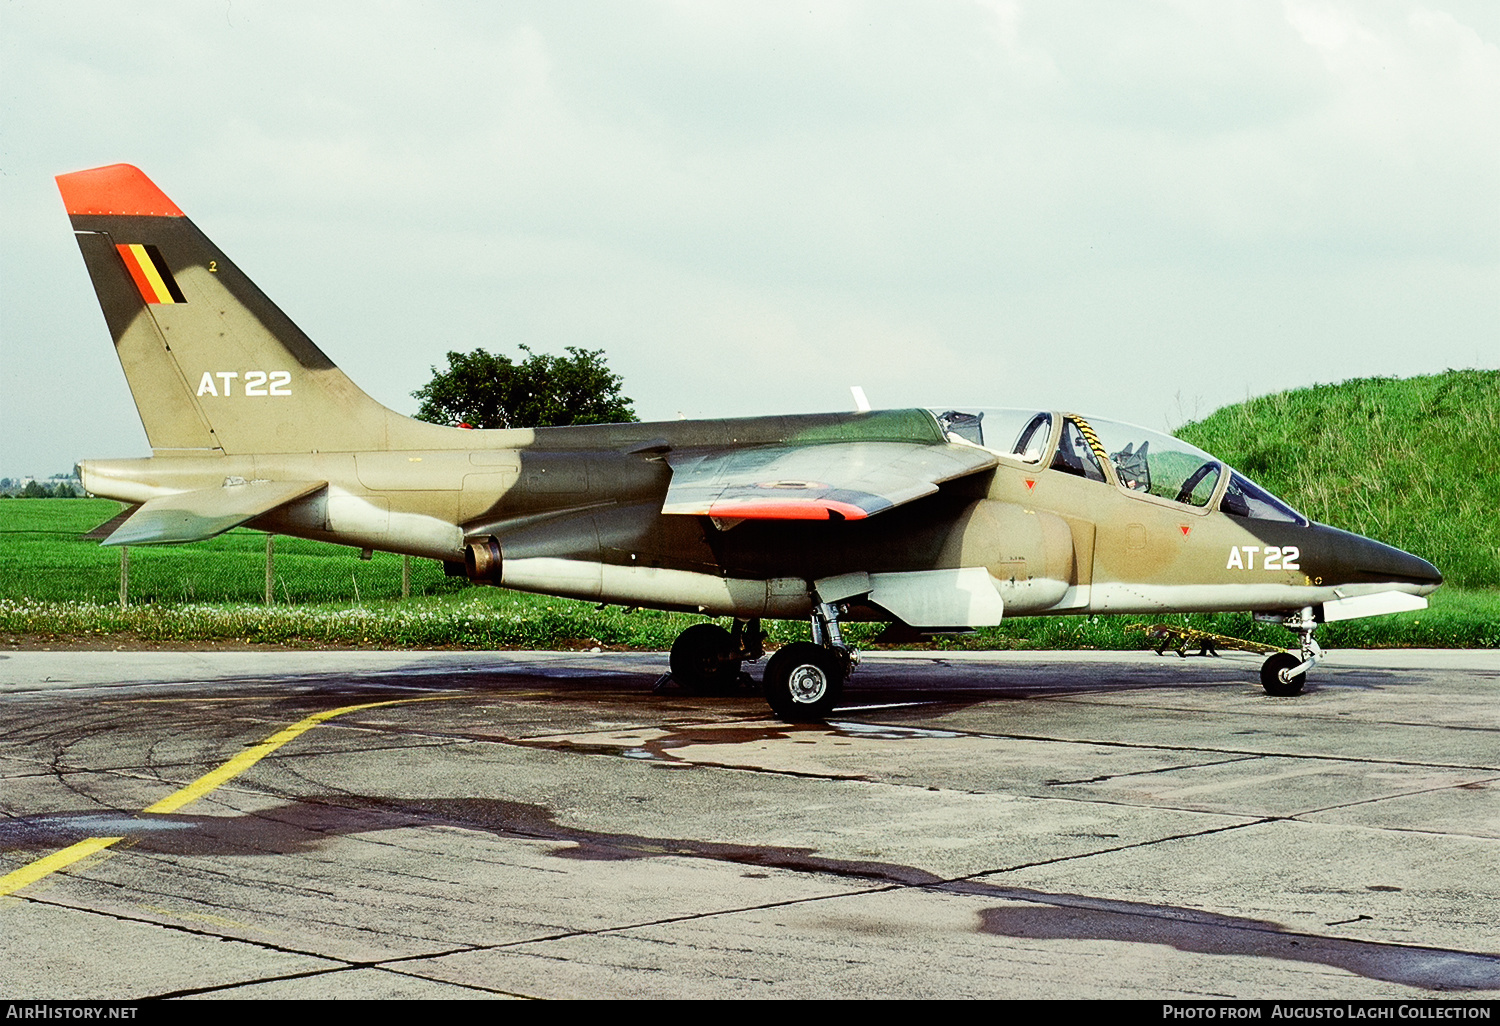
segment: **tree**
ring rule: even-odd
[[[19,497],[26,498],[75,498],[77,494],[69,481],[57,480],[51,485],[35,480],[30,480],[26,484],[19,493]]]
[[[411,394],[422,402],[415,418],[433,423],[466,425],[477,428],[514,428],[637,421],[632,400],[621,394],[623,379],[606,367],[603,351],[567,347],[568,357],[534,353],[522,344],[526,358],[518,364],[505,356],[478,349],[466,354],[449,351],[447,370],[432,367],[433,378],[427,385]]]

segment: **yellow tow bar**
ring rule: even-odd
[[[1145,632],[1154,643],[1154,649],[1158,655],[1163,655],[1168,648],[1175,650],[1180,657],[1187,657],[1188,649],[1196,646],[1201,656],[1216,656],[1220,648],[1263,654],[1269,654],[1286,651],[1278,647],[1176,625],[1158,624],[1151,625],[1133,624],[1128,626],[1127,630]]]

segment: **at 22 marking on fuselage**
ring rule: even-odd
[[[925,632],[965,630],[1016,615],[1247,611],[1296,631],[1301,645],[1267,659],[1260,681],[1271,694],[1296,694],[1320,653],[1313,636],[1320,622],[1420,608],[1442,577],[1426,560],[1378,542],[1313,522],[1212,455],[1165,434],[1063,411],[896,409],[732,419],[472,431],[419,422],[386,408],[364,393],[138,169],[115,165],[59,176],[58,185],[154,455],[140,460],[83,460],[78,468],[88,491],[135,505],[104,544],[159,544],[198,541],[238,526],[433,559],[478,583],[583,599],[732,618],[731,628],[704,621],[681,632],[669,656],[672,677],[693,691],[736,686],[744,663],[764,656],[762,618],[807,619],[812,641],[787,644],[769,656],[762,687],[775,713],[789,720],[821,718],[833,708],[858,657],[840,630],[850,620],[896,621]]]
[[[290,385],[292,374],[288,371],[244,371],[241,395],[246,397],[287,396],[293,395]],[[233,395],[233,382],[241,377],[240,372],[206,371],[202,374],[196,396],[229,397]],[[215,387],[214,378],[220,379],[221,387]]]
[[[1263,551],[1262,570],[1299,570],[1300,550],[1295,546],[1266,546]],[[1259,546],[1230,546],[1226,569],[1236,569],[1255,570],[1255,554],[1262,551]]]

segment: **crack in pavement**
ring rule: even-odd
[[[1456,784],[1447,784],[1396,792],[1304,810],[1291,814],[1289,818],[1308,816],[1424,794],[1432,794],[1447,791],[1471,789],[1474,784],[1488,784],[1500,781],[1500,776]],[[1429,833],[1440,836],[1468,837],[1494,839],[1493,834],[1473,834],[1455,830],[1419,830],[1386,825],[1364,827],[1373,830],[1399,830]]]
[[[174,990],[145,996],[140,1000],[160,1000],[186,998],[215,993],[225,993],[260,985],[310,979],[368,969],[406,978],[482,993],[525,1000],[539,1000],[535,996],[468,983],[448,981],[378,964],[352,963],[347,965],[309,971],[252,978],[229,983]]]
[[[1271,758],[1275,756],[1243,756],[1239,757],[1200,763],[1177,764],[1149,769],[1111,774],[1103,774],[1095,777],[1073,780],[1046,780],[1047,786],[1066,786],[1079,784],[1098,783],[1138,776],[1143,776],[1171,772],[1206,768],[1216,766],[1255,761],[1262,758]]]

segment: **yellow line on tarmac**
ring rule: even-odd
[[[351,712],[385,706],[452,699],[461,696],[432,696],[357,704],[319,712],[279,731],[264,741],[244,751],[219,767],[142,811],[157,814],[174,812],[234,778],[274,751],[312,729],[335,717]],[[6,896],[121,841],[123,837],[87,838],[0,877],[0,897]]]
[[[89,838],[53,854],[33,862],[0,878],[0,896],[8,895],[54,872],[67,867],[120,841],[123,837]]]

